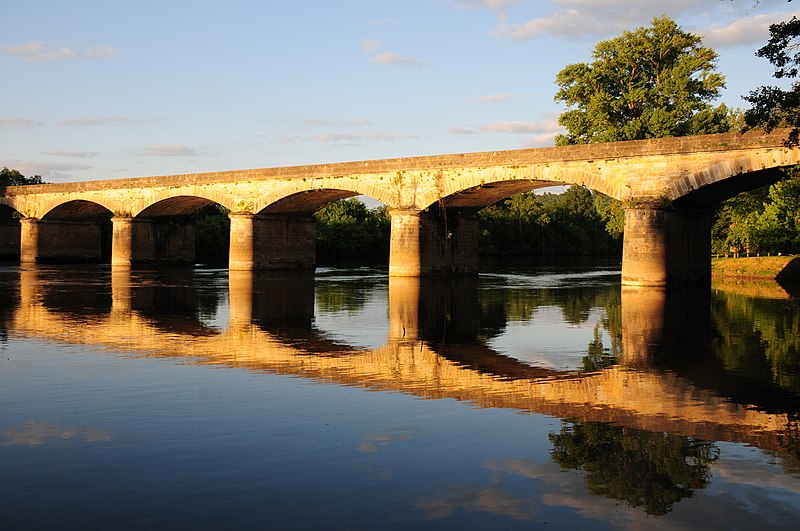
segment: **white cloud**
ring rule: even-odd
[[[548,133],[554,131],[559,127],[556,121],[549,119],[537,122],[509,121],[481,125],[473,128],[467,128],[456,126],[449,128],[449,132],[453,134],[473,134],[479,132],[489,132],[515,134],[533,134]]]
[[[88,117],[80,117],[71,119],[55,121],[55,124],[61,126],[86,126],[109,125],[125,125],[139,123],[134,120],[123,116],[114,116],[112,117],[102,117],[98,118]]]
[[[393,142],[399,138],[418,138],[418,135],[412,134],[406,134],[400,135],[393,133],[374,131],[353,131],[355,132],[325,133],[310,135],[280,135],[276,137],[277,141],[283,144],[287,144],[309,142],[314,142],[342,146],[357,146],[362,145],[367,142]]]
[[[199,154],[194,148],[182,145],[150,145],[152,146],[147,146],[142,150],[141,154],[147,156],[164,156],[168,157],[177,156],[194,156]]]
[[[339,120],[317,119],[311,119],[304,122],[307,125],[317,127],[330,127],[353,126],[361,126],[369,124],[364,118],[357,118],[352,120]]]
[[[462,134],[467,135],[474,134],[477,132],[473,129],[457,126],[453,126],[447,129],[450,134]]]
[[[472,102],[482,103],[487,102],[496,102],[509,100],[513,96],[509,93],[501,93],[497,94],[487,95],[475,98],[470,98],[465,101]]]
[[[383,42],[378,39],[365,39],[361,41],[361,48],[363,52],[368,53],[373,53],[379,49],[383,46]]]
[[[543,15],[523,22],[502,24],[496,31],[498,36],[520,39],[531,39],[547,36],[569,40],[610,38],[635,27],[648,24],[653,18],[666,14],[678,21],[683,16],[691,15],[691,19],[699,19],[705,16],[719,17],[732,8],[727,3],[718,1],[712,2],[697,0],[672,0],[667,8],[662,0],[554,0],[552,4],[554,8]]]
[[[495,12],[499,18],[504,19],[507,17],[507,8],[517,3],[517,0],[450,0],[449,2],[459,8],[466,9],[484,8]]]
[[[393,52],[385,52],[372,57],[369,62],[392,65],[413,66],[424,66],[428,64],[427,61],[410,56],[397,54]]]
[[[480,131],[489,132],[496,132],[518,134],[527,134],[541,131],[543,125],[541,124],[533,122],[511,121],[506,122],[501,122],[483,125],[478,128]]]
[[[470,128],[455,126],[449,128],[448,133],[454,134],[468,135],[482,133],[494,133],[530,135],[525,142],[525,147],[537,147],[550,146],[554,144],[554,140],[556,135],[564,132],[564,128],[557,124],[557,120],[553,118],[547,118],[537,122],[511,121],[486,124]]]
[[[7,55],[16,56],[27,62],[36,63],[69,59],[101,59],[110,57],[114,55],[114,51],[112,47],[107,45],[94,48],[88,48],[82,51],[77,51],[69,47],[53,48],[47,48],[43,41],[33,41],[20,45],[5,46],[1,50]]]
[[[788,19],[792,16],[800,16],[800,12],[793,13],[773,13],[738,19],[726,25],[720,24],[715,24],[707,28],[698,29],[696,32],[704,37],[704,44],[716,48],[767,43],[769,36],[769,26]]]
[[[101,152],[93,151],[82,151],[60,150],[50,150],[46,151],[43,151],[42,154],[52,156],[64,157],[81,158],[93,158],[98,156]]]
[[[42,123],[33,119],[27,118],[17,117],[15,118],[0,118],[0,127],[16,129],[17,128],[28,128],[37,126],[42,125]]]

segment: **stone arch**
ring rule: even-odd
[[[424,209],[443,200],[448,208],[465,207],[481,209],[514,194],[542,188],[562,185],[567,186],[575,184],[582,185],[616,199],[624,200],[626,192],[623,186],[613,183],[598,172],[592,172],[577,168],[553,167],[539,164],[529,166],[478,168],[465,170],[455,177],[445,177],[440,173],[434,176],[435,186],[419,195],[416,201],[418,207]]]
[[[679,204],[695,205],[709,207],[717,204],[740,193],[773,183],[782,178],[784,174],[779,170],[798,164],[794,157],[789,157],[794,153],[784,153],[785,156],[777,160],[773,159],[768,160],[754,155],[745,156],[719,162],[704,169],[692,172],[672,182],[665,191],[666,198]]]
[[[171,195],[151,203],[147,206],[135,213],[133,217],[142,218],[172,217],[181,216],[190,216],[195,214],[203,208],[212,205],[217,204],[231,210],[227,206],[216,201],[202,196],[188,195]]]
[[[38,200],[34,198],[20,197],[20,207],[26,217],[35,217],[39,219],[81,219],[80,215],[82,212],[94,217],[114,212],[115,206],[114,202],[104,197],[95,197],[91,195],[84,195],[70,194],[69,199],[65,199],[62,194],[48,194]]]
[[[229,209],[218,202],[201,195],[187,195],[172,195],[151,203],[130,218],[130,259],[132,263],[164,263],[192,265],[197,261],[208,264],[220,264],[227,261],[230,231]],[[118,220],[120,226],[128,221]]]
[[[772,184],[782,179],[785,175],[780,168],[770,168],[747,173],[743,173],[702,185],[685,193],[673,199],[673,203],[678,206],[707,209],[713,208],[720,203],[741,193]],[[701,176],[694,180],[688,182],[695,183],[701,180]]]
[[[328,189],[313,189],[294,193],[267,205],[258,212],[260,214],[312,214],[327,204],[335,201],[361,195],[356,192],[350,190]]]
[[[71,220],[77,221],[81,220],[90,221],[97,221],[105,219],[109,219],[112,214],[111,210],[105,206],[99,203],[82,199],[74,199],[54,206],[45,212],[40,218],[42,221]]]
[[[276,187],[271,187],[269,193],[256,199],[246,210],[252,213],[259,212],[288,212],[292,210],[299,212],[312,212],[333,201],[344,198],[362,195],[372,198],[391,207],[397,207],[397,194],[392,192],[389,174],[355,174],[346,176],[318,178],[307,178],[290,181]],[[315,204],[316,208],[311,209]]]
[[[35,223],[36,237],[30,243],[36,248],[35,257],[36,262],[102,262],[110,260],[112,234],[111,223],[112,211],[105,206],[99,203],[85,199],[73,199],[53,205],[40,216],[39,220],[26,220],[26,223]]]

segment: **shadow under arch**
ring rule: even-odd
[[[478,210],[495,204],[516,194],[547,187],[563,185],[564,183],[528,180],[516,180],[512,181],[502,181],[483,184],[459,190],[445,196],[430,204],[428,208],[438,204],[442,207],[450,209],[473,209]]]
[[[0,261],[14,261],[19,260],[20,254],[20,242],[21,228],[19,220],[22,217],[20,213],[10,206],[0,203]]]
[[[131,262],[139,264],[160,264],[193,265],[198,261],[205,263],[221,264],[227,262],[230,236],[230,221],[227,208],[210,199],[196,196],[183,195],[160,200],[145,208],[132,218],[131,239]]]
[[[316,244],[316,221],[313,213],[326,205],[336,201],[361,195],[354,191],[331,188],[322,188],[313,190],[301,191],[280,198],[255,213],[245,211],[231,213],[231,238],[229,270],[313,270],[317,265]]]
[[[108,262],[111,256],[112,236],[111,211],[101,204],[86,200],[72,200],[57,205],[41,217],[36,223],[36,261],[40,263],[97,262]]]
[[[708,209],[713,208],[724,201],[742,193],[773,184],[785,178],[786,174],[782,168],[771,168],[748,173],[744,173],[703,186],[674,200],[673,204],[681,208]]]
[[[360,195],[355,192],[347,190],[331,189],[319,189],[303,191],[287,196],[268,205],[257,213],[261,215],[280,214],[287,215],[291,214],[309,216],[324,206],[335,201]]]

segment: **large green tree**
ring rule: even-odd
[[[800,140],[800,81],[793,81],[789,88],[782,88],[775,86],[763,86],[751,92],[743,98],[753,106],[744,114],[748,126],[764,128],[770,130],[776,127],[793,127],[789,142],[796,145]],[[773,77],[777,79],[794,79],[798,77],[800,66],[800,21],[796,16],[792,19],[771,25],[769,30],[770,37],[767,43],[756,52],[757,56],[768,59],[774,68]]]
[[[715,72],[717,55],[713,49],[703,46],[700,37],[684,31],[669,17],[664,16],[652,20],[652,25],[623,33],[620,37],[597,43],[592,55],[593,62],[568,65],[557,74],[556,82],[559,87],[554,99],[567,105],[568,109],[559,118],[559,123],[567,128],[567,133],[556,138],[556,144],[563,145],[715,133],[729,130],[728,111],[724,105],[713,107],[711,103],[725,86],[724,76]]]

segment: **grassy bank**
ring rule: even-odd
[[[712,258],[712,275],[716,277],[783,280],[800,281],[800,256],[773,256],[769,257],[725,258]]]

